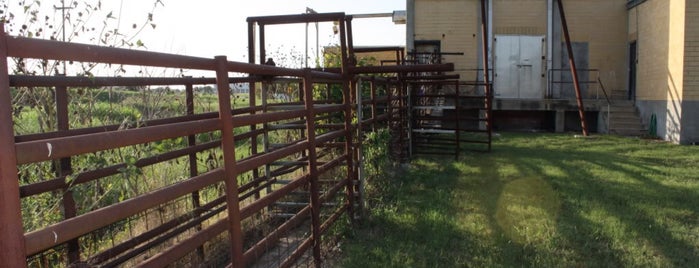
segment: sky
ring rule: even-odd
[[[348,14],[389,13],[395,10],[405,10],[405,0],[354,0],[350,1],[330,0],[251,0],[243,1],[209,0],[188,1],[180,0],[161,0],[162,4],[153,11],[153,22],[156,28],[146,27],[134,40],[140,40],[149,51],[153,51],[211,58],[218,55],[226,55],[229,60],[247,62],[247,17],[272,15],[301,14],[309,7],[320,13],[331,12],[344,12]],[[405,45],[405,25],[395,25],[389,17],[377,19],[355,19],[353,23],[354,41],[355,46],[370,45]],[[305,49],[305,23],[287,26],[269,26],[265,27],[268,54],[295,55],[303,57]],[[144,23],[156,0],[101,0],[102,12],[111,12],[115,18],[111,23],[122,29],[131,30],[131,25]],[[333,34],[332,23],[321,23],[318,33],[320,47],[336,43],[339,37]],[[5,11],[14,13],[18,22],[26,21],[20,0],[0,0],[0,2],[8,5],[10,9]],[[309,26],[309,58],[315,58],[316,33],[315,25]],[[60,0],[47,1],[43,0],[40,7],[45,10],[53,10],[53,5],[60,6]],[[102,14],[90,19],[100,24]],[[55,17],[60,18],[60,13],[49,11]],[[77,38],[75,42],[91,43]],[[82,0],[95,3],[98,0]]]

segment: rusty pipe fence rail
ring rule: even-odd
[[[357,131],[376,128],[393,118],[389,88],[380,96],[372,89],[369,99],[360,99],[360,103],[369,107],[368,116],[359,120],[360,126],[352,124],[359,108],[352,96],[351,79],[341,74],[232,62],[221,56],[213,59],[12,37],[3,33],[0,37],[0,123],[0,219],[0,262],[9,267],[67,265],[161,267],[180,262],[219,265],[210,261],[210,254],[216,254],[216,244],[227,245],[222,262],[234,267],[243,267],[251,264],[288,267],[304,256],[311,256],[316,266],[321,262],[321,238],[342,215],[352,215],[359,192],[356,165],[347,166],[352,158],[359,159]],[[134,123],[70,128],[70,88],[112,86],[146,86],[151,85],[185,85],[186,110],[184,114]],[[211,71],[216,78],[162,78],[10,76],[6,62],[10,58],[41,59]],[[11,92],[14,87],[44,87],[54,92],[57,115],[57,131],[14,136]],[[294,98],[244,107],[233,107],[229,83],[262,84],[262,92],[280,76],[286,77],[284,83],[296,85],[300,92]],[[58,198],[57,206],[62,208],[61,217],[26,231],[21,204],[36,197],[46,195]],[[84,191],[109,191],[106,185],[123,181],[152,186],[139,188],[116,200],[99,200],[99,206],[78,206],[75,198]],[[216,85],[218,98],[215,112],[197,112],[193,85]],[[124,151],[135,155],[92,166],[77,168],[74,164],[80,160],[104,157],[109,153]],[[28,182],[17,174],[21,169],[32,169],[35,165],[51,166],[55,174]],[[265,146],[265,152],[244,151],[244,144],[259,144],[261,139]],[[330,99],[330,88],[340,88],[342,100]],[[157,175],[158,170],[172,171],[174,175]],[[401,87],[395,82],[385,81],[384,86]],[[246,74],[245,78],[232,77],[231,73]],[[169,141],[175,144],[169,148],[161,148]],[[155,185],[158,176],[166,183]],[[274,137],[285,141],[274,144]],[[57,258],[46,258],[48,252]],[[99,241],[94,246],[87,241]]]

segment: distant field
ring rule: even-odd
[[[371,208],[368,219],[343,242],[341,264],[346,267],[646,267],[695,267],[699,262],[699,147],[673,145],[662,142],[610,136],[597,136],[590,138],[575,138],[571,135],[545,134],[506,134],[496,138],[491,153],[464,153],[458,162],[451,157],[427,157],[414,159],[409,168],[370,182],[368,201]]]

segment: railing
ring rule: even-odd
[[[1,34],[0,50],[4,55],[0,64],[0,149],[0,218],[3,226],[0,230],[0,261],[8,267],[74,265],[160,267],[179,262],[211,265],[215,255],[223,255],[222,260],[237,268],[264,261],[267,254],[279,254],[268,265],[291,266],[311,249],[316,253],[322,245],[321,238],[342,215],[353,217],[358,194],[357,167],[346,163],[360,160],[357,152],[358,130],[378,128],[392,117],[391,96],[378,94],[374,85],[369,92],[353,91],[349,78],[339,74],[232,62],[221,56],[213,59],[12,37]],[[122,124],[71,127],[71,89],[113,86],[149,86],[154,85],[182,85],[186,109],[179,115]],[[10,76],[6,68],[9,57],[211,71],[216,78],[162,78]],[[56,131],[14,136],[10,88],[38,87],[55,92]],[[27,214],[32,211],[50,211],[50,203],[33,210],[26,206],[47,196],[63,209],[59,218],[34,226],[25,232]],[[230,83],[249,83],[253,104],[258,84],[263,101],[261,105],[233,106],[229,89]],[[217,99],[214,111],[197,113],[194,85],[216,85]],[[113,183],[134,183],[130,190],[109,200],[101,198],[88,207],[75,202],[80,197],[91,193],[105,195],[114,189]],[[298,87],[298,95],[282,100],[266,100],[277,83]],[[54,175],[28,179],[17,174],[48,166]],[[278,243],[292,235],[296,239],[285,252],[274,253]],[[261,137],[265,152],[243,151],[245,144],[257,146]],[[359,125],[353,124],[354,111],[366,109],[359,121]],[[330,90],[340,89],[341,99],[331,98]],[[233,78],[230,73],[246,74],[248,78]],[[215,244],[227,245],[221,253]],[[389,88],[388,82],[371,81]],[[118,157],[106,157],[112,154],[122,154]]]
[[[570,76],[570,69],[550,69],[547,74],[548,80],[548,86],[549,92],[546,94],[548,98],[559,99],[575,99],[575,93],[572,79]],[[579,83],[581,87],[581,94],[583,99],[599,99],[602,97],[608,98],[606,91],[601,86],[600,73],[598,69],[578,69],[579,79],[580,79]]]

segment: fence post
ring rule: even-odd
[[[186,115],[190,116],[195,114],[194,99],[194,92],[193,85],[190,81],[190,83],[185,84],[186,104]],[[200,197],[200,193],[198,190],[191,193],[191,199],[194,213],[197,217],[201,215],[203,211],[200,210],[201,202]],[[199,174],[198,170],[196,152],[188,154],[189,168],[189,176],[194,177]],[[187,137],[188,146],[192,147],[196,145],[196,135],[191,135]],[[197,250],[197,254],[199,258],[203,261],[205,257],[204,247],[200,246]],[[202,229],[201,223],[196,226],[196,231],[201,231]],[[190,76],[186,78],[192,78]]]
[[[344,110],[345,115],[344,118],[345,144],[345,149],[347,165],[347,179],[346,193],[348,214],[351,222],[354,222],[354,193],[353,189],[354,167],[354,152],[352,126],[352,100],[350,96],[351,87],[349,78],[344,78],[342,89]]]
[[[22,225],[18,175],[14,137],[12,108],[9,81],[9,76],[7,66],[7,45],[4,24],[0,23],[0,101],[4,102],[0,106],[0,127],[0,148],[3,148],[3,153],[0,153],[0,217],[3,221],[0,225],[0,265],[7,267],[26,267],[26,252],[23,226]]]
[[[319,201],[319,189],[317,163],[315,125],[315,117],[316,113],[313,104],[313,97],[312,92],[313,88],[313,84],[310,72],[306,69],[303,80],[303,91],[305,96],[304,101],[306,112],[306,126],[308,146],[308,160],[310,192],[310,196],[312,223],[312,233],[313,253],[314,263],[315,267],[321,267],[321,239],[322,235],[320,229],[321,224],[320,215],[321,205]]]
[[[58,131],[65,131],[69,130],[68,106],[69,98],[66,86],[55,86],[55,93],[56,110],[57,128]],[[69,219],[77,216],[77,209],[70,185],[63,189],[62,204],[64,211],[64,219]],[[68,258],[68,265],[80,262],[80,248],[78,239],[74,239],[67,242]],[[73,173],[71,162],[71,157],[61,158],[55,168],[55,172],[57,176],[67,176]]]
[[[221,134],[222,132],[221,144],[223,152],[225,181],[226,189],[226,196],[229,226],[228,227],[231,243],[231,257],[232,267],[245,267],[243,252],[243,245],[241,219],[239,203],[236,165],[235,152],[235,145],[231,109],[231,104],[229,86],[229,81],[226,56],[215,56],[216,68],[216,78],[219,103],[219,119],[221,122]]]

